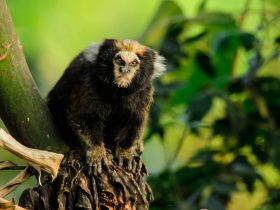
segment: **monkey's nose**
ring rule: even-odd
[[[129,66],[127,65],[120,67],[120,73],[126,73],[130,71]]]

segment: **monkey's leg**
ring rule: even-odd
[[[129,171],[136,172],[141,172],[142,166],[141,156],[142,152],[138,152],[139,148],[142,147],[143,149],[143,146],[140,146],[136,144],[128,148],[122,147],[121,146],[117,147],[116,152],[115,154],[118,161],[118,165],[121,167],[126,166]],[[139,142],[140,144],[140,141]]]
[[[107,166],[108,164],[108,155],[105,148],[104,143],[102,136],[102,132],[103,128],[101,123],[98,123],[100,121],[95,121],[96,123],[83,122],[78,124],[79,123],[73,123],[72,121],[71,125],[75,133],[76,133],[80,140],[80,144],[82,148],[85,152],[86,164],[88,169],[88,173],[91,175],[97,175],[97,174],[102,172],[102,166]]]
[[[86,164],[88,168],[88,173],[91,174],[96,175],[101,173],[102,171],[102,166],[108,167],[108,159],[105,147],[103,142],[100,144],[95,144],[88,146],[84,147],[86,151]]]
[[[142,164],[141,158],[140,157],[143,152],[144,148],[143,143],[143,137],[144,129],[146,124],[146,120],[145,115],[141,115],[135,119],[135,123],[130,125],[130,129],[129,129],[125,138],[120,141],[116,148],[115,155],[118,161],[120,166],[126,165],[127,169],[134,172],[136,171],[141,172]]]

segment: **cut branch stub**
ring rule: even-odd
[[[129,172],[120,167],[112,160],[108,167],[104,167],[102,173],[97,176],[90,176],[88,175],[83,163],[82,151],[75,150],[68,153],[62,163],[58,177],[54,182],[45,184],[32,189],[27,189],[22,195],[20,199],[20,205],[29,209],[57,209],[61,210],[72,209],[89,209],[98,210],[102,209],[115,210],[144,210],[148,209],[149,203],[153,198],[151,190],[143,176],[144,174]],[[55,201],[48,204],[47,208],[41,204],[45,203],[42,198]],[[50,188],[52,193],[49,193]]]
[[[29,148],[24,146],[18,142],[11,136],[4,131],[4,130],[0,128],[0,147],[9,151],[13,153],[24,160],[31,166],[37,170],[39,174],[41,174],[41,170],[45,171],[51,174],[53,180],[54,179],[55,179],[58,173],[59,168],[62,160],[64,156],[61,154],[40,150],[34,149]]]

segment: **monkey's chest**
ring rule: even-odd
[[[110,144],[118,143],[119,142],[124,141],[124,140],[131,132],[132,128],[135,123],[136,116],[134,111],[129,109],[120,107],[116,107],[112,112],[111,114],[105,122],[104,125],[104,130],[103,134],[105,141],[110,142]]]

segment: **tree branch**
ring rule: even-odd
[[[69,149],[58,136],[52,121],[51,116],[46,105],[40,95],[37,87],[31,75],[25,59],[21,45],[17,37],[5,0],[0,0],[0,53],[1,57],[0,64],[0,116],[3,121],[10,132],[15,138],[26,146],[34,148],[63,153]]]

